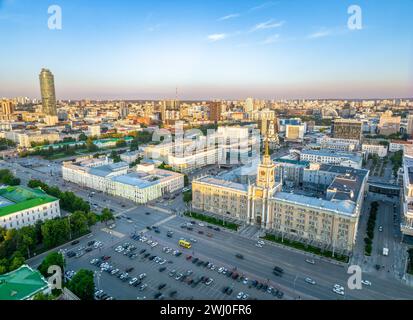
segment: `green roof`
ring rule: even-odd
[[[34,270],[27,265],[24,265],[19,268],[6,274],[0,276],[0,300],[23,300],[27,299],[31,297],[37,293],[43,291],[48,287],[48,283],[38,270]]]
[[[93,143],[103,143],[116,142],[120,140],[125,140],[127,142],[133,140],[133,137],[127,136],[128,137],[118,138],[110,138],[94,140]]]
[[[8,186],[10,187],[0,188],[0,206],[1,205],[1,198],[6,200],[6,204],[0,207],[0,217],[17,212],[34,207],[38,206],[58,200],[58,199],[47,194],[40,189],[31,189],[26,187],[20,186]]]
[[[34,149],[48,149],[50,147],[54,148],[53,149],[67,145],[72,146],[72,145],[76,145],[85,144],[85,141],[71,141],[69,142],[63,142],[52,144],[45,145],[39,146],[34,147]]]

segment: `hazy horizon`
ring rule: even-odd
[[[406,0],[373,2],[364,0],[356,2],[362,10],[362,30],[350,30],[347,26],[349,1],[341,0],[304,2],[300,1],[187,1],[128,1],[110,2],[101,7],[99,1],[62,0],[55,3],[62,8],[62,30],[49,30],[47,26],[49,1],[0,0],[0,34],[4,49],[0,53],[0,96],[8,97],[23,96],[40,99],[39,74],[42,68],[49,68],[55,77],[56,96],[58,100],[158,100],[175,98],[176,87],[179,100],[239,100],[249,97],[272,100],[289,99],[387,99],[413,97],[413,43],[411,35],[413,24],[410,13],[413,8],[413,2]]]

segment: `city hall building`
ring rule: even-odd
[[[326,247],[348,253],[352,250],[355,242],[358,223],[365,193],[367,189],[368,171],[346,167],[319,165],[311,177],[316,184],[323,187],[322,197],[320,192],[305,192],[305,188],[301,188],[300,191],[294,190],[283,191],[283,182],[275,179],[277,167],[272,161],[267,151],[257,169],[256,183],[245,184],[219,179],[209,176],[201,178],[192,182],[193,198],[192,206],[195,211],[211,213],[238,220],[242,223],[258,226],[267,232],[294,239],[304,242],[310,242],[313,246]],[[321,175],[326,184],[319,183]]]

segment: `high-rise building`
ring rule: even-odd
[[[399,116],[393,116],[393,115],[392,111],[388,110],[381,115],[379,125],[380,134],[387,135],[389,135],[397,133],[400,131],[400,127],[401,117]]]
[[[407,120],[407,133],[408,135],[413,136],[413,114],[409,114]]]
[[[43,110],[42,110],[44,114],[52,116],[57,116],[56,98],[55,93],[54,77],[50,70],[43,68],[39,76],[41,93],[42,102]]]
[[[220,120],[221,116],[221,103],[219,102],[211,102],[209,108],[210,109],[209,118],[211,121],[215,121],[216,122]]]
[[[245,110],[243,111],[248,112],[252,112],[254,109],[254,102],[253,98],[247,98],[245,102]]]
[[[339,119],[335,119],[332,123],[331,131],[332,131],[333,138],[350,139],[361,140],[362,134],[362,122],[355,120]]]
[[[123,104],[120,104],[119,114],[120,114],[121,119],[125,119],[129,114],[129,108],[127,104],[125,103],[121,103]]]
[[[12,114],[14,110],[14,106],[12,100],[0,100],[1,110],[4,115],[8,115]]]

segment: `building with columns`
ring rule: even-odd
[[[303,188],[299,190],[283,190],[283,181],[275,179],[277,167],[269,157],[267,141],[265,154],[257,169],[257,176],[254,184],[244,184],[216,178],[209,176],[192,181],[193,200],[192,207],[195,211],[210,213],[238,220],[241,223],[258,226],[268,233],[273,233],[317,246],[348,253],[352,251],[355,242],[358,223],[365,193],[367,189],[368,171],[346,167],[319,165],[319,172],[332,177],[319,190],[311,192]]]

